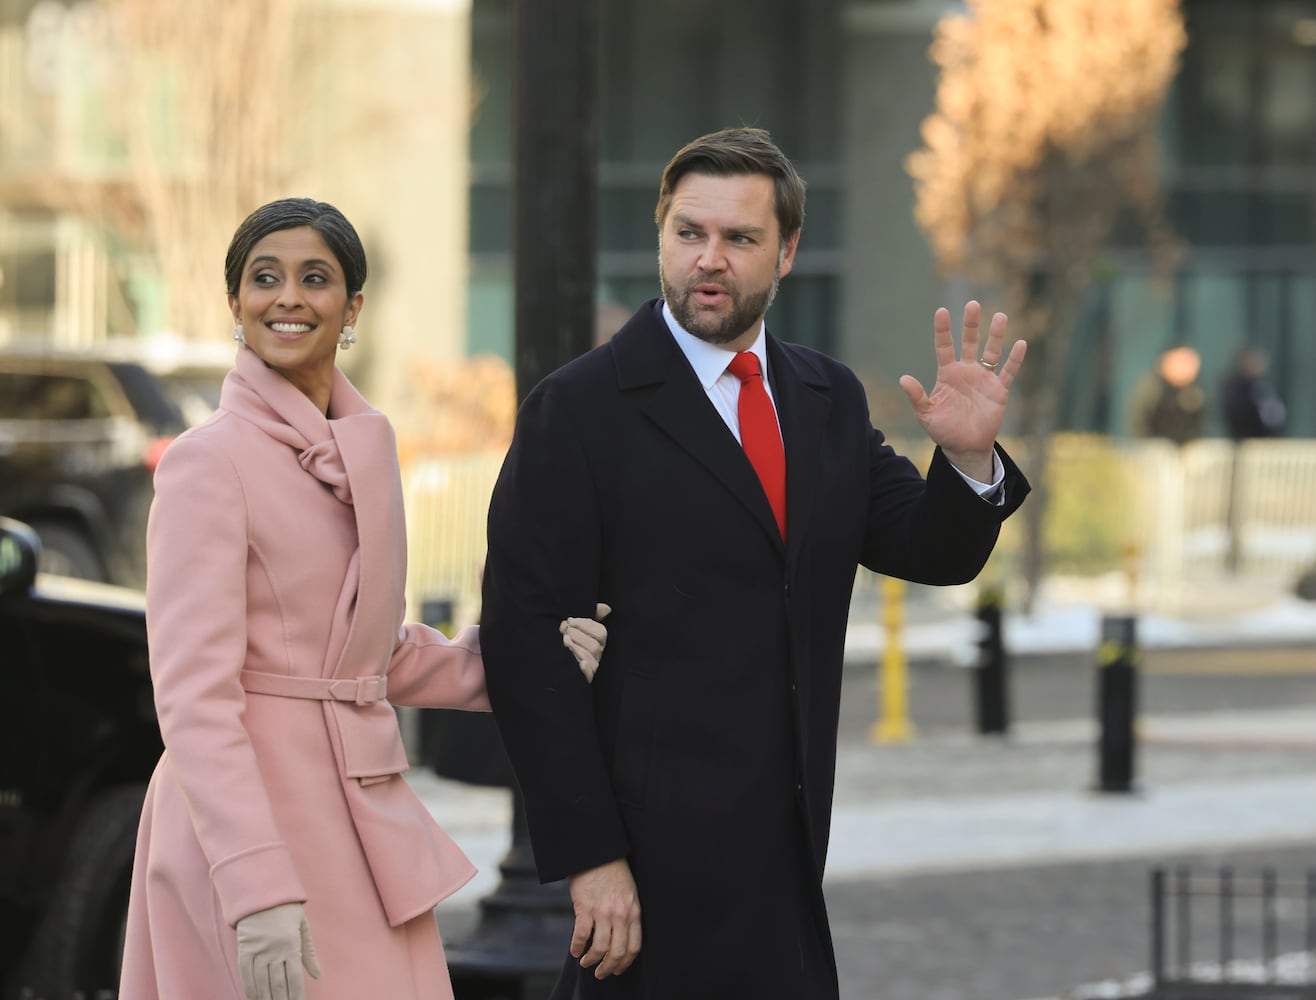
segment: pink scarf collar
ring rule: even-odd
[[[254,423],[271,437],[295,449],[302,468],[328,487],[342,503],[353,504],[352,492],[338,443],[334,436],[335,425],[375,412],[339,370],[335,367],[329,408],[330,418],[321,413],[309,399],[278,372],[268,367],[253,350],[239,348],[234,368],[226,377],[221,392],[220,406]]]

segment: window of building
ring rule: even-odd
[[[840,67],[836,64],[839,24],[834,0],[802,5],[792,0],[732,0],[714,5],[611,0],[600,7],[597,266],[599,301],[630,311],[658,292],[653,214],[662,167],[681,145],[700,134],[734,124],[764,127],[798,166],[809,185],[806,240],[795,270],[782,285],[769,322],[790,331],[790,338],[825,349],[836,342],[835,294],[839,272],[840,221],[838,172]],[[472,259],[467,348],[510,354],[512,335],[511,191],[513,62],[510,0],[473,0],[473,63],[480,99],[471,138],[472,165],[470,239]]]

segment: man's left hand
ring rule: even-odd
[[[939,308],[934,315],[934,345],[938,365],[936,382],[930,395],[912,375],[903,375],[899,381],[926,433],[960,472],[983,483],[992,481],[994,444],[1002,427],[1009,388],[1022,367],[1027,343],[1016,340],[1007,358],[1001,359],[1008,320],[1004,312],[993,316],[980,359],[978,354],[981,307],[975,300],[965,305],[960,356],[957,360],[948,309]]]

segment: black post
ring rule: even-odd
[[[1151,971],[1154,987],[1159,988],[1165,978],[1165,924],[1166,920],[1165,901],[1166,874],[1164,868],[1157,866],[1152,869],[1150,878],[1151,908]]]
[[[1099,773],[1097,791],[1130,793],[1133,789],[1135,748],[1136,691],[1137,675],[1136,618],[1130,615],[1120,616],[1104,616],[1101,625],[1101,642],[1098,652],[1097,686],[1099,733]]]
[[[598,0],[518,0],[514,7],[512,64],[514,68],[513,205],[515,371],[518,403],[547,375],[592,346],[595,310],[597,146],[596,81],[600,16]],[[500,867],[500,886],[481,902],[481,919],[469,938],[448,946],[447,955],[457,1000],[537,1000],[548,993],[565,961],[574,919],[565,883],[539,884],[521,797],[513,782],[512,847]]]
[[[515,368],[518,403],[545,376],[592,346],[595,309],[597,185],[596,82],[599,21],[598,0],[519,0],[515,7],[515,104],[513,230],[515,290]]]
[[[549,995],[565,963],[573,922],[570,899],[563,883],[539,884],[525,821],[523,799],[513,785],[513,842],[499,867],[500,881],[494,892],[480,900],[480,919],[470,936],[447,947],[446,955],[456,1000],[541,1000]]]
[[[979,651],[974,677],[977,730],[980,735],[1007,735],[1009,727],[1008,665],[1003,639],[1002,593],[998,588],[985,588],[980,595],[976,614],[981,626],[981,633],[978,641]]]

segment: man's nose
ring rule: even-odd
[[[721,242],[715,238],[709,238],[705,243],[703,250],[698,261],[698,265],[701,270],[713,272],[724,269],[726,261],[725,254]]]

